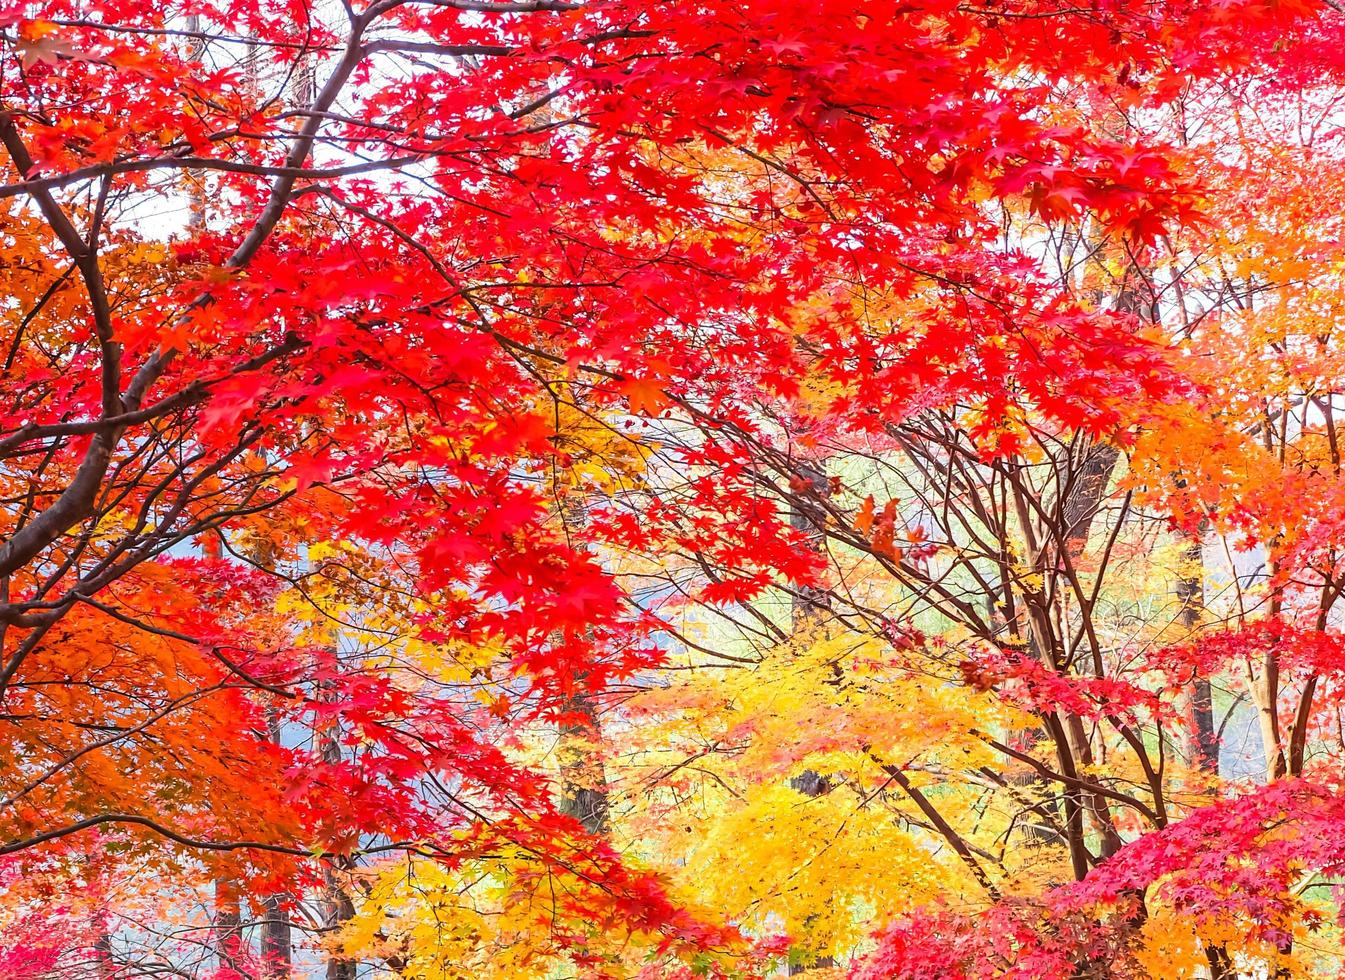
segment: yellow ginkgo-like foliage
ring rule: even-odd
[[[970,854],[976,872],[925,814],[916,798],[937,798],[939,811],[955,815],[949,832],[979,848],[1010,832],[1011,808],[1002,806],[1001,762],[977,734],[1021,727],[1024,720],[989,695],[912,669],[879,641],[850,634],[831,636],[809,631],[766,652],[755,666],[700,667],[635,698],[628,707],[639,723],[614,732],[615,781],[621,786],[623,830],[636,850],[665,869],[681,893],[722,910],[731,920],[759,935],[782,931],[802,941],[801,958],[849,954],[863,946],[874,910],[943,904],[972,909],[989,898],[985,882],[1006,890],[1035,876],[1054,857],[1049,846],[1015,854]]]

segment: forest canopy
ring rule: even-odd
[[[1333,0],[9,0],[0,9],[0,977],[16,980],[688,980],[692,978],[1308,978],[1345,976],[1345,237],[1345,8]]]

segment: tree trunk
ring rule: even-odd
[[[111,944],[111,937],[105,926],[100,924],[94,950],[95,964],[97,980],[111,980],[116,971]]]
[[[221,877],[215,881],[214,908],[214,941],[216,960],[220,970],[238,972],[243,965],[244,943],[240,894],[236,883],[231,877]]]
[[[292,969],[292,951],[291,924],[284,903],[284,895],[268,895],[263,900],[264,913],[262,939],[262,956],[264,976],[278,980],[290,977]]]
[[[269,980],[282,980],[291,976],[293,961],[291,924],[286,906],[287,895],[271,894],[263,898],[263,914],[261,943],[262,967],[264,975]],[[268,731],[273,744],[280,745],[281,737],[278,714],[271,709],[268,713]]]
[[[589,692],[577,688],[585,682],[585,676],[576,677],[576,693],[567,701],[566,710],[577,719],[561,726],[558,751],[561,773],[560,811],[578,820],[589,834],[606,835],[609,831],[609,797],[606,785],[606,772],[601,749],[601,727],[596,703]],[[568,537],[582,529],[587,521],[587,509],[583,501],[572,497],[564,497],[558,505],[559,516]],[[554,641],[559,642],[564,638],[557,636]]]
[[[562,726],[559,751],[562,789],[560,808],[562,812],[580,821],[589,834],[606,835],[609,831],[609,800],[606,785],[606,772],[601,750],[601,728],[593,699],[585,693],[578,693],[568,701],[567,710],[584,720]]]
[[[1211,683],[1209,678],[1197,675],[1192,678],[1185,696],[1184,708],[1189,726],[1184,735],[1183,751],[1192,766],[1203,772],[1217,775],[1219,768],[1219,750],[1213,712]],[[1199,624],[1204,611],[1204,570],[1202,544],[1204,521],[1200,529],[1190,538],[1185,554],[1187,569],[1177,583],[1176,593],[1180,606],[1180,621],[1189,635]]]
[[[339,875],[337,870],[347,870],[353,865],[348,858],[334,858],[332,863],[324,867],[323,876],[324,883],[323,908],[324,926],[334,931],[354,918],[355,911],[354,903]],[[329,955],[326,971],[326,980],[356,980],[359,961],[343,955],[345,950],[338,948]],[[334,720],[327,731],[320,735],[323,760],[330,763],[339,763],[342,759],[339,737],[339,724]]]
[[[816,623],[827,606],[825,591],[803,587],[791,598],[791,632],[796,634]],[[792,505],[790,514],[791,526],[795,531],[810,535],[810,548],[819,549],[823,538],[821,529],[813,515],[809,511],[804,497]],[[812,770],[806,770],[790,779],[790,786],[807,798],[817,798],[829,791],[830,783],[827,777]],[[798,475],[806,484],[809,491],[821,497],[828,493],[827,477],[822,469],[811,464],[803,463],[798,465]],[[792,962],[787,969],[790,976],[799,975],[813,969],[835,967],[835,958],[824,954],[806,964]]]

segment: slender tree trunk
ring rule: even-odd
[[[206,231],[208,211],[205,172],[199,169],[189,169],[184,172],[190,198],[188,231],[194,238]],[[200,36],[189,39],[187,56],[189,60],[204,60],[206,49],[205,41]],[[190,14],[187,20],[187,30],[195,34],[201,31],[201,20],[199,14]]]
[[[286,907],[286,896],[282,894],[270,894],[263,898],[264,915],[261,942],[263,969],[266,977],[281,980],[291,975],[293,962],[291,924]],[[272,709],[268,714],[268,731],[273,744],[280,745],[281,737],[278,714]]]
[[[1279,654],[1272,641],[1262,658],[1260,673],[1251,677],[1250,688],[1257,707],[1258,724],[1265,760],[1266,781],[1273,781],[1282,777],[1287,773],[1287,762],[1280,734],[1278,702],[1280,692],[1279,673]],[[1278,615],[1278,608],[1272,607],[1272,615]]]
[[[291,976],[293,968],[292,925],[287,908],[289,896],[282,894],[272,894],[262,897],[263,912],[261,944],[262,966],[265,977],[280,980]],[[316,93],[316,66],[313,58],[306,53],[298,61],[291,84],[292,100],[295,108],[302,110],[311,109]],[[205,215],[204,182],[196,184],[197,197],[193,202],[193,228],[204,231]],[[280,746],[281,738],[278,716],[275,711],[268,711],[268,730],[273,743]],[[274,559],[270,553],[253,555],[260,565],[270,571],[274,571]],[[250,78],[254,74],[256,49],[249,44],[246,71]],[[329,892],[334,883],[328,878],[326,884]]]
[[[1182,733],[1181,751],[1192,767],[1203,773],[1217,776],[1219,771],[1219,748],[1214,718],[1210,677],[1196,674],[1187,686],[1181,707],[1188,725]],[[1184,554],[1185,568],[1177,583],[1175,593],[1180,604],[1179,619],[1189,637],[1199,625],[1205,610],[1203,544],[1206,522],[1202,521],[1196,531],[1189,536]],[[1226,946],[1220,943],[1205,943],[1204,949],[1212,980],[1226,980],[1234,975]]]
[[[324,925],[335,928],[343,925],[353,919],[356,910],[353,901],[340,880],[335,869],[329,867],[324,870]],[[345,956],[341,950],[329,956],[325,974],[326,980],[356,980],[359,961]]]
[[[98,936],[95,942],[94,955],[97,980],[111,980],[115,972],[115,968],[110,935],[105,925],[100,924]]]
[[[284,895],[268,895],[263,900],[264,913],[262,939],[262,960],[266,978],[281,980],[290,977],[292,970],[292,950],[291,923],[284,904]]]
[[[1184,735],[1183,752],[1192,765],[1203,772],[1217,775],[1219,768],[1219,749],[1213,711],[1211,682],[1209,677],[1198,675],[1192,678],[1185,696],[1184,708],[1189,726]],[[1204,521],[1201,528],[1190,537],[1184,556],[1188,567],[1177,583],[1176,593],[1180,606],[1180,621],[1189,634],[1198,626],[1204,611],[1204,569],[1202,544]]]
[[[221,970],[238,972],[243,965],[244,953],[244,940],[242,928],[242,911],[241,898],[237,884],[231,877],[220,877],[215,882],[214,905],[214,942],[217,964]]]
[[[605,835],[609,832],[609,796],[606,784],[606,771],[601,748],[602,734],[597,705],[591,694],[579,689],[567,702],[566,709],[576,720],[561,726],[558,752],[561,771],[561,811],[577,819],[590,834]],[[565,497],[559,505],[559,515],[568,536],[581,531],[587,520],[587,511],[583,502],[572,497]],[[575,679],[577,684],[584,684],[585,678],[581,676]]]
[[[1059,526],[1035,529],[1034,510],[1025,497],[1034,490],[1024,485],[1017,474],[1010,475],[1015,513],[1028,546],[1035,551],[1034,570],[1045,578],[1056,564],[1066,561],[1077,568],[1120,455],[1111,445],[1090,442],[1073,448],[1055,463],[1058,490],[1051,521]],[[1065,814],[1064,826],[1074,877],[1081,880],[1093,863],[1085,839],[1089,828],[1101,838],[1103,857],[1117,852],[1122,843],[1112,821],[1110,806],[1105,796],[1071,785],[1062,791]],[[1062,774],[1072,779],[1094,762],[1094,753],[1081,719],[1065,711],[1043,716],[1043,729],[1022,734],[1029,743],[1047,734],[1055,744],[1058,765]],[[1023,621],[1031,653],[1052,671],[1061,669],[1057,656],[1058,645],[1051,613],[1041,594],[1022,596]],[[1024,775],[1023,786],[1041,783],[1035,772]]]
[[[818,622],[827,605],[825,592],[805,587],[791,599],[791,632],[797,634]],[[826,776],[809,769],[790,778],[790,787],[809,798],[818,798],[830,790],[830,783]],[[805,504],[796,503],[790,508],[791,527],[798,532],[810,535],[811,548],[820,548],[823,537],[816,520],[808,511]],[[823,497],[829,492],[826,475],[821,468],[810,464],[800,464],[798,474],[812,493]],[[812,969],[827,968],[836,966],[834,956],[823,955],[806,964],[792,962],[787,969],[790,976],[799,975]]]
[[[601,728],[596,706],[589,695],[581,693],[571,698],[567,705],[567,711],[583,720],[562,726],[559,751],[561,771],[561,811],[579,820],[589,834],[606,835],[609,831],[609,798],[606,786],[606,772],[601,749]]]
[[[338,870],[347,870],[352,866],[348,858],[339,858],[325,867],[323,872],[324,890],[322,905],[324,924],[329,929],[337,929],[353,919],[356,911],[353,900],[339,874]],[[356,980],[359,961],[345,956],[342,948],[329,954],[325,975],[327,980]],[[341,757],[338,722],[333,721],[330,727],[319,736],[322,756],[327,763],[340,763]]]

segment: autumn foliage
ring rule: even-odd
[[[1345,480],[1335,398],[1345,375],[1345,15],[1332,0],[910,0],[664,0],[45,0],[0,5],[0,977],[26,978],[666,978],[1319,977],[1345,973],[1345,633]]]

